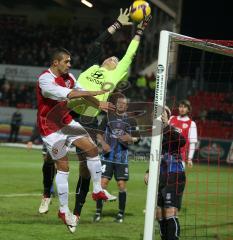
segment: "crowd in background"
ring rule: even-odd
[[[80,26],[75,24],[66,26],[53,26],[41,24],[30,25],[26,24],[15,24],[0,25],[0,29],[1,33],[0,38],[0,64],[11,64],[37,66],[49,66],[49,53],[56,47],[63,47],[68,49],[72,54],[72,67],[75,68],[81,69],[86,61],[87,54],[91,44],[95,40],[99,33],[100,29],[96,29],[89,25],[80,28]],[[130,34],[124,34],[123,30],[118,35],[116,39],[109,39],[104,45],[104,51],[103,58],[115,55],[118,57],[122,57],[127,47],[128,41],[129,43]],[[107,26],[107,23],[103,24]]]
[[[36,98],[36,94],[35,83],[34,85],[30,85],[21,83],[11,82],[5,81],[4,77],[3,79],[0,79],[0,106],[4,106],[24,108],[35,108],[37,107]]]
[[[101,18],[101,24],[97,27],[90,23],[83,25],[76,21],[72,21],[72,23],[64,25],[54,25],[38,23],[36,24],[29,24],[25,16],[5,16],[4,18],[0,14],[0,29],[1,33],[0,38],[0,64],[10,64],[36,66],[48,66],[50,53],[55,47],[63,47],[68,49],[72,55],[72,68],[82,69],[87,59],[87,55],[91,45],[101,32],[105,30],[116,20],[108,16]],[[144,33],[144,37],[141,43],[135,60],[133,66],[134,69],[141,70],[157,58],[159,33],[160,25],[155,29],[150,29]],[[113,37],[109,39],[104,43],[103,54],[103,60],[108,57],[112,56],[123,57],[129,43],[133,35],[134,35],[131,27],[126,27],[117,32]],[[167,26],[170,30],[171,26]]]

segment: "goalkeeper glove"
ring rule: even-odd
[[[126,8],[124,12],[123,11],[122,7],[120,10],[120,15],[118,17],[116,22],[112,25],[116,31],[117,30],[119,29],[123,26],[128,26],[134,24],[128,20],[130,20],[130,9]]]
[[[150,16],[149,14],[148,16],[144,18],[145,19],[141,21],[137,26],[136,34],[140,36],[142,36],[145,29],[148,25],[152,18],[151,14]]]

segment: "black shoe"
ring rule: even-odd
[[[94,217],[93,218],[93,222],[100,222],[101,218],[101,214],[99,213],[95,213]]]
[[[120,223],[122,223],[124,218],[123,214],[119,213],[118,213],[115,219],[115,222]]]

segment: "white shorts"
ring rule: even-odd
[[[89,137],[89,135],[85,129],[81,126],[81,124],[73,120],[69,123],[69,124],[56,132],[52,133],[47,136],[42,136],[42,139],[47,149],[53,160],[57,160],[67,155],[69,148],[74,141],[80,138],[85,137]]]

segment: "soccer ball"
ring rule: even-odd
[[[145,2],[147,1],[140,0],[136,0],[136,2],[135,0],[131,7],[130,18],[133,19],[131,20],[135,22],[139,22],[141,21],[147,16],[151,13],[151,9],[149,3]]]

